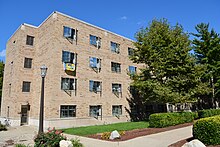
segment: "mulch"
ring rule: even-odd
[[[190,138],[186,138],[188,139],[181,140],[175,143],[168,146],[169,147],[182,147],[185,143],[189,142],[195,138],[192,137]],[[217,145],[213,146],[215,145],[211,145],[206,147],[220,147],[220,145]]]
[[[193,125],[193,123],[184,123],[186,124],[175,125],[177,126],[172,126],[164,128],[150,128],[138,129],[129,131],[125,131],[125,135],[122,135],[120,139],[117,139],[113,140],[107,139],[107,141],[114,141],[112,142],[117,141],[117,142],[119,141],[123,141],[131,139],[138,137],[143,136],[154,134],[167,131],[175,129],[189,126]],[[101,139],[101,134],[92,134],[94,135],[89,135],[86,137],[103,140],[104,139]]]

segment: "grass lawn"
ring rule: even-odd
[[[62,129],[64,133],[77,135],[82,136],[84,136],[94,134],[106,132],[110,132],[115,130],[120,131],[134,130],[135,129],[147,128],[149,127],[149,123],[147,122],[141,121],[143,122],[128,122],[112,124],[104,125],[89,126],[85,127],[70,128],[66,129]]]

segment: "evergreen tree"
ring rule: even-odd
[[[155,19],[150,23],[148,27],[141,29],[136,35],[137,40],[135,44],[136,50],[135,48],[134,55],[130,58],[136,63],[141,63],[145,65],[145,68],[141,69],[141,73],[135,76],[132,85],[136,87],[136,88],[140,94],[146,101],[168,103],[166,102],[175,103],[181,103],[190,101],[194,100],[195,90],[198,82],[198,78],[195,73],[195,59],[188,53],[191,49],[189,37],[187,33],[183,32],[183,28],[178,24],[171,26],[166,19],[157,20]]]
[[[197,34],[193,34],[195,37],[193,41],[194,49],[197,60],[197,64],[201,64],[204,68],[205,66],[204,71],[201,76],[202,83],[208,85],[209,89],[203,89],[208,91],[204,91],[199,95],[198,96],[202,98],[203,101],[207,101],[207,99],[209,103],[209,107],[214,108],[215,108],[216,103],[214,103],[218,100],[220,93],[220,58],[219,54],[220,50],[220,39],[219,34],[217,34],[214,30],[214,29],[209,30],[209,24],[201,23],[195,27]]]

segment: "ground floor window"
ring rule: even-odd
[[[113,116],[117,116],[122,115],[122,105],[113,105],[112,108],[112,114]]]
[[[95,106],[90,106],[90,112],[89,113],[90,117],[96,117],[101,115],[101,106],[99,105]]]
[[[76,117],[76,106],[74,105],[61,105],[60,108],[60,116],[61,118],[70,117]]]

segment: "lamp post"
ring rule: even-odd
[[[41,73],[42,81],[41,92],[40,107],[39,123],[39,129],[38,134],[44,133],[43,132],[43,125],[44,111],[44,82],[47,70],[47,68],[44,64],[40,69],[41,69]]]

